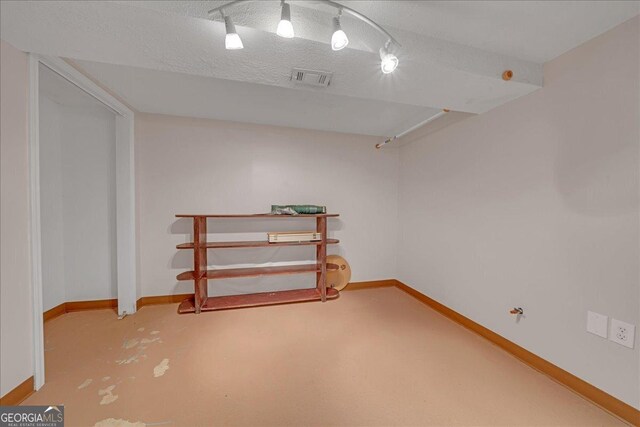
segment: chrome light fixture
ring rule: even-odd
[[[399,61],[397,57],[393,54],[388,52],[388,42],[384,47],[380,49],[381,69],[384,74],[388,74],[393,72],[397,68]]]
[[[237,33],[234,25],[232,21],[230,16],[224,16],[226,30],[225,45],[226,50],[234,50],[243,49],[243,45],[242,41],[240,37]]]
[[[349,43],[349,39],[341,27],[341,18],[343,11],[360,20],[384,36],[386,41],[379,51],[381,71],[385,74],[390,74],[396,69],[399,63],[398,57],[391,50],[396,50],[402,46],[393,36],[377,23],[356,10],[331,0],[308,0],[314,3],[319,3],[337,9],[338,15],[332,19],[333,31],[330,44],[333,51],[337,51],[345,48]],[[225,21],[226,33],[225,46],[227,50],[242,49],[243,45],[241,40],[230,17],[225,15],[225,11],[242,3],[257,3],[263,0],[232,0],[219,7],[209,10],[208,14],[210,17],[219,12]],[[293,38],[295,34],[291,19],[290,5],[285,0],[281,0],[281,17],[276,30],[277,35],[284,38]]]
[[[284,38],[294,38],[294,30],[291,22],[290,5],[283,0],[281,3],[282,4],[281,15],[281,19],[277,27],[276,34]]]
[[[347,36],[345,32],[341,28],[340,21],[340,17],[341,11],[338,17],[333,17],[333,27],[334,31],[331,40],[331,44],[332,50],[336,51],[340,50],[344,48],[348,45],[349,41]]]

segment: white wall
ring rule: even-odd
[[[115,245],[115,115],[105,107],[95,106],[61,105],[40,93],[41,201],[43,280],[43,303],[45,311],[65,301],[97,300],[117,297]],[[70,86],[69,90],[78,90]]]
[[[341,254],[351,263],[354,281],[394,278],[396,274],[395,243],[397,224],[397,192],[398,152],[373,149],[379,138],[336,133],[208,120],[142,114],[136,116],[135,144],[139,253],[139,273],[143,296],[193,292],[193,282],[177,282],[174,276],[183,271],[192,269],[192,252],[175,250],[176,244],[190,241],[191,220],[174,218],[177,213],[251,213],[268,212],[272,203],[320,204],[341,215],[339,219],[329,221],[329,236],[341,239],[340,245],[330,246],[327,253]],[[266,232],[287,229],[315,229],[313,220],[278,220],[257,221],[237,220],[209,220],[210,239],[224,240],[266,238]],[[287,262],[314,259],[314,247],[300,248],[209,250],[209,265],[223,265],[249,263]],[[314,286],[314,274],[210,281],[210,295]]]
[[[61,124],[61,107],[47,97],[39,95],[40,146],[41,224],[42,247],[43,311],[48,310],[66,301],[65,282],[64,233],[64,210],[62,194],[63,182]]]
[[[640,326],[639,231],[639,21],[637,17],[544,65],[545,88],[484,114],[466,120],[401,148],[399,214],[400,230],[398,266],[400,280],[453,309],[637,408],[639,404],[640,333],[634,351],[584,331],[588,309]],[[523,306],[526,317],[516,324],[507,311],[514,306]]]
[[[3,396],[28,378],[33,375],[32,328],[31,271],[29,241],[29,180],[28,157],[28,62],[27,55],[0,39],[0,236],[0,396]]]

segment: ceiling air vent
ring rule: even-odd
[[[331,80],[333,73],[324,71],[302,69],[294,68],[291,74],[291,81],[297,84],[307,85],[311,86],[320,87],[326,87],[330,85]]]

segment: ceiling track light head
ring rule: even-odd
[[[224,16],[225,25],[226,33],[228,34],[233,33],[237,33],[235,26],[230,16]]]
[[[281,2],[281,19],[284,20],[290,21],[291,19],[290,9],[290,5],[283,0]]]
[[[397,68],[399,61],[397,57],[393,54],[389,52],[389,46],[391,41],[389,40],[379,51],[381,62],[381,69],[384,74],[389,74],[393,72]]]
[[[276,33],[280,36],[286,38],[294,38],[294,30],[291,22],[291,18],[290,5],[283,0],[281,2],[281,19],[278,25]]]
[[[333,18],[333,32],[331,40],[331,44],[332,50],[336,51],[340,50],[344,48],[348,45],[349,41],[347,36],[345,32],[341,29],[340,20],[340,13],[338,16]]]
[[[236,31],[234,23],[232,21],[230,16],[225,16],[223,13],[225,24],[226,33],[225,42],[225,48],[228,50],[234,50],[243,49],[243,44],[240,37]]]

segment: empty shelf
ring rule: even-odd
[[[258,276],[265,275],[297,274],[306,273],[312,273],[321,271],[321,266],[318,264],[300,264],[296,265],[275,266],[265,267],[255,267],[243,268],[223,269],[207,270],[204,274],[207,279],[221,279]],[[181,281],[186,280],[193,280],[197,278],[194,271],[189,271],[181,273],[177,276],[177,280]],[[327,271],[332,270],[338,270],[338,265],[327,263]]]

